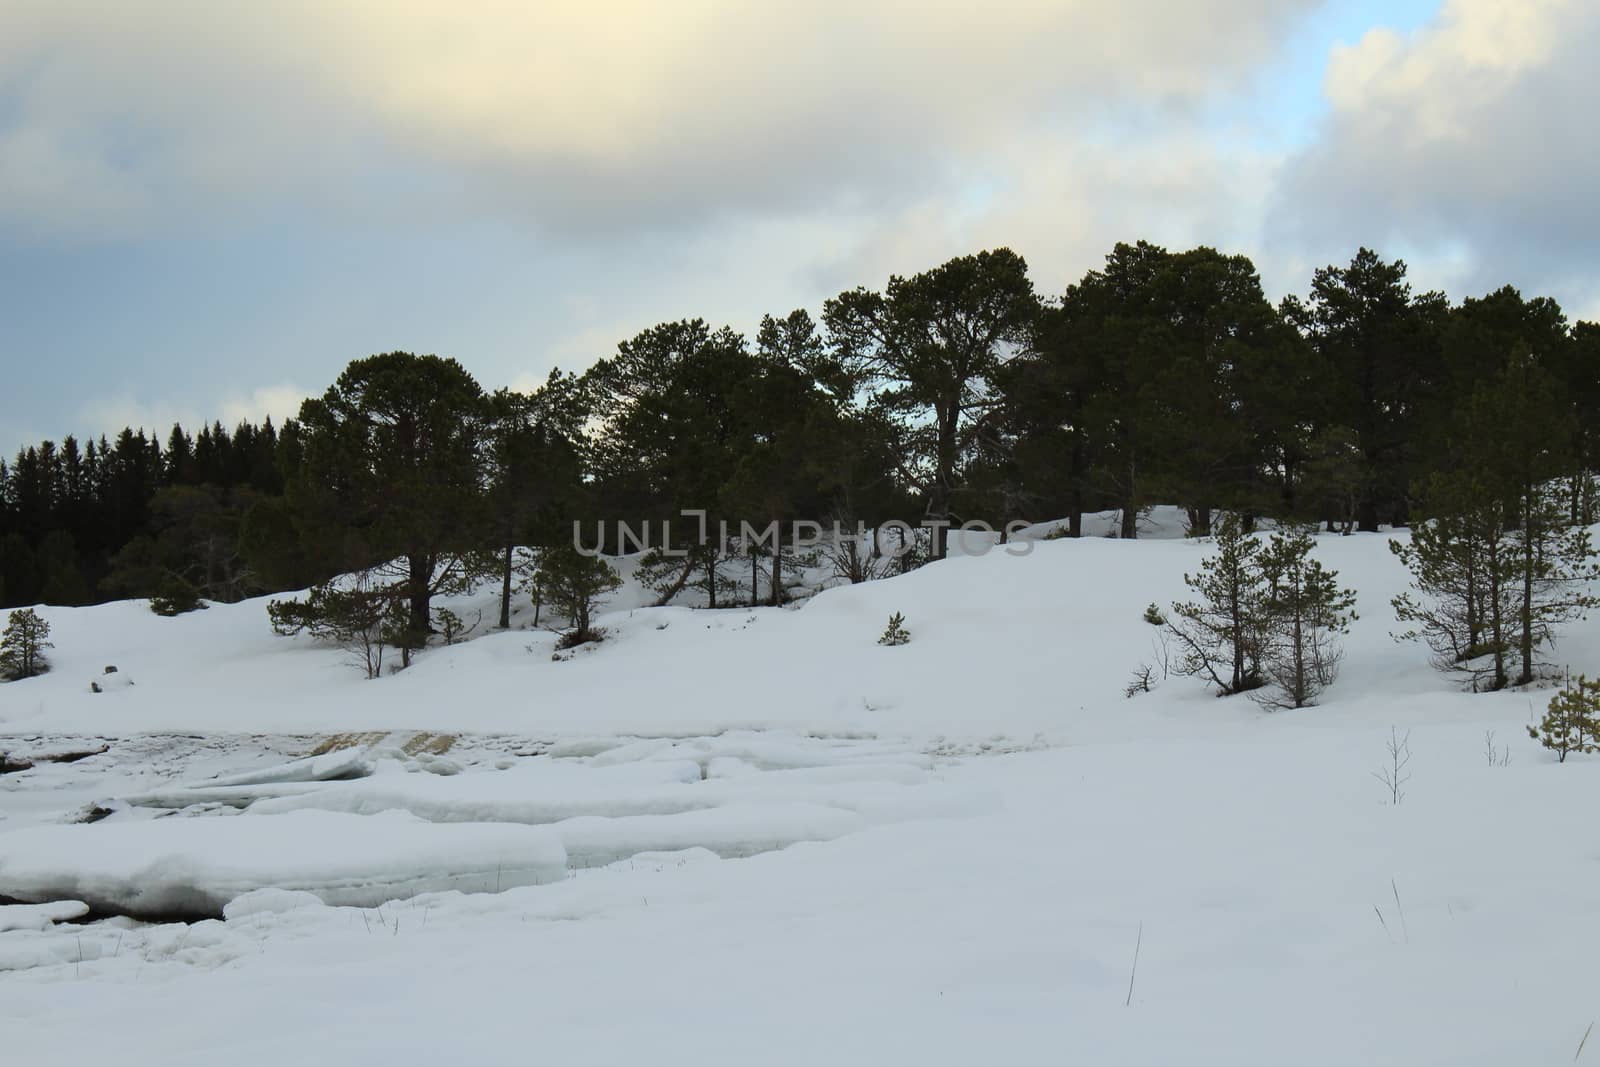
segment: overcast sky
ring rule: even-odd
[[[655,321],[696,316],[751,332],[760,318],[986,247],[1009,245],[1027,256],[1040,291],[1052,294],[1100,263],[1114,241],[1144,238],[1178,248],[1204,243],[1253,256],[1273,297],[1305,290],[1313,267],[1348,260],[1360,243],[1408,260],[1418,285],[1471,296],[1505,283],[1558,298],[1572,317],[1600,317],[1600,141],[1591,134],[1600,93],[1600,5],[1591,0],[993,0],[817,0],[788,6],[739,0],[284,0],[255,4],[197,0],[0,0],[0,449],[47,437],[291,412],[353,358],[394,348],[456,356],[488,387],[535,383],[554,365],[578,370]]]

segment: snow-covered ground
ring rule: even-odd
[[[1136,664],[1157,658],[1143,606],[1180,599],[1205,547],[1179,539],[1046,541],[1029,554],[956,558],[891,580],[831,590],[789,609],[644,608],[632,589],[601,620],[611,639],[555,661],[552,634],[523,628],[428,651],[410,671],[368,682],[338,652],[270,634],[262,601],[161,620],[139,603],[47,612],[57,647],[50,676],[0,687],[0,750],[20,756],[107,751],[0,777],[0,894],[51,904],[0,906],[0,1045],[7,1062],[125,1064],[742,1064],[889,1063],[1535,1064],[1600,1058],[1600,1038],[1577,1050],[1599,1012],[1590,978],[1600,951],[1600,852],[1593,844],[1600,758],[1555,763],[1524,734],[1549,693],[1466,694],[1427,667],[1425,649],[1393,642],[1389,599],[1406,581],[1381,536],[1321,537],[1317,552],[1360,596],[1341,677],[1318,708],[1272,714],[1175,676],[1130,701],[1121,691]],[[1550,658],[1580,671],[1600,661],[1600,623],[1574,624]],[[1407,737],[1412,756],[1399,804],[1378,779],[1392,736]],[[904,612],[912,643],[888,649],[875,641],[891,612]],[[127,917],[142,897],[194,921],[150,923]],[[108,663],[130,684],[90,693]]]

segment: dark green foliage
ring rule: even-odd
[[[181,579],[171,579],[162,588],[161,592],[150,598],[150,608],[153,613],[166,617],[171,617],[207,608],[194,587]]]
[[[305,401],[299,417],[302,460],[287,482],[288,501],[303,541],[317,545],[325,557],[353,566],[370,566],[395,559],[409,612],[408,630],[424,635],[431,628],[431,596],[462,587],[466,583],[468,555],[482,543],[486,524],[483,451],[489,409],[481,388],[456,360],[394,352],[352,362],[322,398]]]
[[[1571,451],[1571,415],[1555,381],[1526,344],[1515,345],[1497,374],[1478,384],[1458,412],[1453,429],[1450,468],[1429,477],[1421,500],[1428,521],[1414,529],[1411,543],[1391,546],[1413,575],[1413,591],[1394,599],[1398,619],[1412,627],[1398,637],[1425,640],[1439,669],[1466,673],[1475,689],[1494,690],[1534,682],[1539,670],[1538,651],[1550,642],[1558,625],[1579,618],[1597,603],[1589,588],[1597,573],[1587,529],[1568,525],[1570,502],[1563,498],[1573,475],[1582,473],[1579,460]]]
[[[1164,626],[1167,622],[1167,617],[1161,611],[1156,604],[1152,603],[1147,606],[1142,615],[1143,622],[1155,626]]]
[[[50,625],[31,608],[23,608],[10,612],[5,630],[0,635],[0,676],[11,682],[34,677],[46,672],[50,667],[44,650],[54,647],[48,640]]]
[[[928,519],[950,521],[957,502],[961,470],[977,450],[985,415],[1000,407],[994,384],[1002,362],[1030,338],[1039,309],[1023,257],[1005,248],[957,258],[911,278],[892,276],[882,294],[857,287],[827,302],[823,315],[830,341],[848,378],[877,388],[872,402],[892,419],[903,458],[902,475],[921,493]],[[945,536],[935,536],[931,555],[944,558]]]
[[[82,442],[69,435],[58,446],[50,440],[21,450],[10,465],[0,460],[0,606],[39,602],[85,604],[115,596],[151,596],[166,582],[176,546],[168,532],[175,518],[161,499],[182,490],[201,492],[217,499],[219,511],[243,511],[258,495],[281,493],[282,480],[275,462],[281,437],[269,419],[259,426],[245,422],[230,432],[215,424],[202,430],[198,442],[174,426],[165,452],[154,436],[127,428],[112,442],[102,438]],[[136,548],[127,560],[117,556],[138,540],[161,542],[162,564],[143,567],[151,552],[148,546]],[[237,599],[218,588],[207,593],[217,599]],[[201,561],[183,559],[178,570],[204,565]],[[235,556],[237,544],[223,551]]]
[[[588,391],[575,377],[553,370],[539,389],[527,394],[501,389],[490,398],[486,506],[495,565],[475,568],[496,573],[501,583],[500,628],[509,628],[516,562],[514,553],[519,545],[549,545],[569,537],[570,522],[582,501],[585,452],[583,425],[589,411]]]
[[[561,647],[566,648],[601,639],[604,634],[592,625],[593,614],[602,598],[622,585],[613,568],[602,559],[581,554],[569,544],[562,543],[548,548],[541,555],[535,580],[543,599],[569,621],[569,628],[562,636]]]
[[[700,587],[708,604],[779,603],[797,562],[792,543],[733,543],[740,523],[860,522],[1066,519],[1068,535],[1080,535],[1085,512],[1120,509],[1122,536],[1137,536],[1139,515],[1155,502],[1181,505],[1193,535],[1214,533],[1214,516],[1231,511],[1245,533],[1261,519],[1323,523],[1346,532],[1424,522],[1446,546],[1402,611],[1442,657],[1490,689],[1535,679],[1552,629],[1587,609],[1588,545],[1574,527],[1596,518],[1593,472],[1600,468],[1600,326],[1568,323],[1557,304],[1507,287],[1452,307],[1441,294],[1413,294],[1404,264],[1363,249],[1346,265],[1317,270],[1306,296],[1270,305],[1250,260],[1203,247],[1178,252],[1140,241],[1115,245],[1103,264],[1052,299],[1037,299],[1021,256],[999,248],[828,300],[819,319],[803,309],[763,319],[753,339],[692,317],[643,330],[580,378],[554,372],[529,395],[504,389],[488,398],[456,361],[397,352],[358,360],[294,422],[205,426],[36,443],[0,464],[0,605],[88,603],[111,596],[230,601],[272,590],[303,589],[364,568],[403,591],[408,622],[388,627],[401,650],[419,647],[431,625],[430,597],[492,575],[501,584],[501,625],[509,624],[519,550],[570,541],[573,521],[607,520],[601,547],[615,553],[614,520],[672,526],[659,563],[663,592]],[[945,537],[920,532],[914,551],[893,558],[825,548],[842,580],[909,568],[942,555]],[[1231,652],[1222,682],[1252,683],[1251,654],[1236,679]],[[1441,601],[1438,591],[1459,578],[1467,588]]]
[[[1407,280],[1407,266],[1399,260],[1388,262],[1363,247],[1346,267],[1327,267],[1314,273],[1309,301],[1286,300],[1283,313],[1307,338],[1314,354],[1314,391],[1305,398],[1302,414],[1314,427],[1345,427],[1360,455],[1354,514],[1359,530],[1376,532],[1381,521],[1404,523],[1409,517],[1408,489],[1422,470],[1421,459],[1427,452],[1424,436],[1431,401],[1442,393],[1441,337],[1448,305],[1441,293],[1414,295]]]

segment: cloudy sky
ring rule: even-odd
[[[1253,255],[1271,295],[1304,290],[1314,266],[1347,260],[1360,243],[1408,260],[1419,285],[1470,296],[1507,282],[1559,299],[1574,317],[1600,317],[1600,144],[1591,134],[1600,88],[1600,5],[1590,0],[1322,0],[817,0],[794,6],[735,0],[278,0],[263,5],[197,0],[0,0],[0,449],[47,437],[290,412],[353,358],[394,348],[456,356],[488,387],[536,382],[552,365],[580,369],[650,323],[696,315],[751,331],[758,319],[988,246],[1009,245],[1027,255],[1040,290],[1057,293],[1122,239],[1212,245]]]

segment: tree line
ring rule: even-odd
[[[368,567],[404,604],[402,629],[417,635],[435,629],[430,599],[464,581],[498,580],[505,623],[513,588],[528,579],[518,546],[570,543],[573,520],[671,520],[685,507],[736,520],[863,523],[1061,518],[1076,537],[1088,512],[1119,509],[1121,537],[1138,537],[1140,512],[1157,502],[1181,505],[1194,535],[1212,534],[1217,515],[1312,522],[1350,533],[1444,515],[1502,530],[1593,521],[1594,413],[1600,394],[1600,326],[1569,322],[1555,301],[1506,288],[1461,302],[1411,289],[1405,265],[1362,248],[1348,264],[1316,270],[1306,294],[1271,303],[1249,258],[1204,247],[1178,252],[1143,242],[1116,245],[1101,265],[1058,294],[1038,294],[1022,257],[1004,248],[956,258],[924,272],[841,293],[820,308],[764,317],[753,337],[691,318],[647,328],[580,376],[555,372],[533,392],[487,391],[454,359],[394,352],[358,360],[284,426],[207,427],[194,437],[176,426],[165,444],[131,429],[111,441],[41,443],[0,468],[0,604],[83,603],[116,596],[157,596],[170,609],[311,585]],[[686,556],[656,552],[645,570],[665,597],[693,585],[717,605],[733,595],[781,603],[789,560],[777,551],[701,543],[683,521],[672,527]],[[1537,619],[1482,639],[1496,609],[1528,611],[1501,588],[1474,597],[1466,649],[1509,647],[1507,633],[1538,633]],[[944,555],[938,531],[898,566]],[[1474,581],[1511,573],[1472,558]],[[873,573],[871,560],[839,564],[852,580]],[[1529,503],[1532,484],[1563,490]]]
[[[239,535],[244,515],[259,501],[283,494],[283,464],[294,462],[293,423],[280,432],[268,418],[259,424],[243,421],[230,432],[218,422],[192,433],[175,424],[165,442],[127,427],[113,439],[68,437],[22,448],[10,464],[0,458],[0,607],[42,603],[80,605],[121,597],[152,596],[189,590],[213,600],[231,601],[265,590],[240,552]]]

